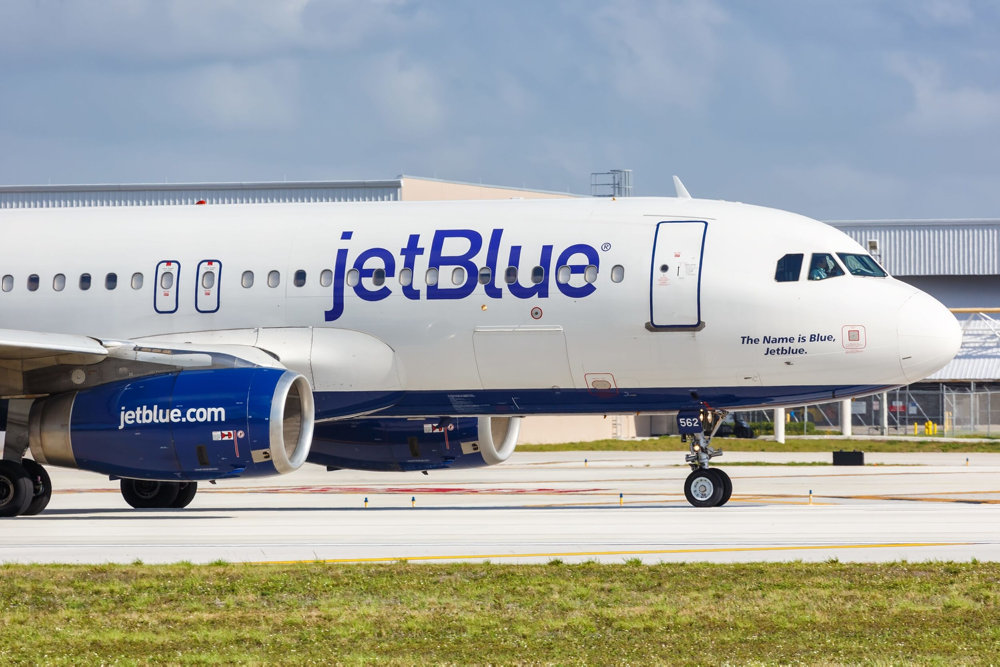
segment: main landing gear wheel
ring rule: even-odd
[[[198,482],[179,482],[178,485],[178,492],[177,496],[169,506],[173,508],[183,508],[190,504],[197,492]]]
[[[696,507],[712,507],[720,505],[724,491],[724,484],[722,478],[715,474],[717,470],[700,468],[695,470],[687,477],[684,488],[685,496],[690,504]]]
[[[178,483],[147,480],[126,479],[121,479],[121,492],[123,497],[128,504],[137,509],[160,508],[171,507],[179,495],[179,487]]]
[[[29,506],[33,498],[33,485],[31,479],[23,466],[17,462],[6,460],[0,460],[0,517],[13,517],[24,513]]]
[[[21,463],[31,481],[33,494],[31,499],[27,507],[22,513],[22,515],[37,515],[47,506],[51,498],[52,488],[50,478],[43,466],[31,459],[23,459]]]

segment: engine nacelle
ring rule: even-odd
[[[79,391],[56,395],[34,402],[29,415],[30,449],[37,462],[136,479],[197,481],[238,476],[264,476],[290,472],[301,466],[308,456],[314,423],[313,394],[307,378],[290,370],[255,368],[189,370],[110,383]]]
[[[312,447],[307,461],[328,467],[380,471],[412,471],[433,469],[482,467],[499,464],[508,458],[516,447],[521,417],[482,417],[469,418],[413,420],[407,419],[358,419],[320,423],[315,426]]]

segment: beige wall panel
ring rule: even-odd
[[[636,418],[632,415],[610,415],[606,417],[599,415],[581,415],[579,416],[549,416],[527,417],[522,420],[518,443],[543,444],[550,444],[568,442],[590,441],[615,438],[636,438]]]
[[[500,187],[495,186],[460,183],[410,177],[402,177],[401,200],[406,201],[472,200],[486,200],[515,198],[532,199],[573,198],[573,194]]]

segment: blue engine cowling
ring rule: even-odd
[[[480,467],[498,464],[507,459],[515,448],[519,431],[520,417],[481,417],[477,418],[431,419],[426,420],[369,418],[319,423],[315,426],[312,447],[307,461],[332,468],[361,469],[375,471],[411,471],[435,469]]]
[[[208,480],[236,476],[264,476],[290,472],[301,466],[308,456],[314,421],[313,395],[306,377],[290,370],[255,368],[189,370],[110,383],[89,389],[47,397],[32,404],[29,420],[29,439],[33,457],[41,463],[86,470],[127,478],[174,481]]]

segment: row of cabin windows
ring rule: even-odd
[[[556,272],[556,281],[564,284],[570,281],[574,271],[568,266],[560,266]],[[451,271],[451,282],[455,285],[463,285],[466,281],[466,270],[460,266]],[[212,289],[216,282],[216,271],[207,271],[202,274],[201,285],[202,289]],[[173,272],[164,272],[160,278],[160,287],[165,290],[173,289],[175,276]],[[66,275],[60,273],[53,276],[52,287],[55,292],[63,291],[67,283]],[[599,272],[596,266],[590,265],[583,270],[584,282],[595,283]],[[407,286],[413,283],[412,269],[404,268],[398,274],[399,285]],[[531,270],[530,279],[534,285],[545,280],[545,269],[539,265]],[[425,284],[438,285],[440,271],[436,268],[429,268],[425,273]],[[505,283],[512,284],[518,281],[518,267],[507,267],[503,274]],[[91,274],[83,272],[78,279],[79,290],[85,291],[91,288],[93,281]],[[352,287],[358,285],[361,279],[359,270],[351,268],[346,275],[346,284]],[[371,278],[373,285],[380,286],[386,282],[385,269],[373,269]],[[276,288],[280,283],[280,271],[272,270],[267,273],[266,280],[267,287]],[[142,289],[145,280],[141,271],[132,274],[129,285],[134,290]],[[7,274],[0,279],[0,288],[5,293],[14,289],[14,276]],[[492,279],[491,267],[482,267],[478,273],[478,283],[487,285]],[[333,272],[328,268],[320,273],[319,282],[322,287],[330,287],[333,281]],[[615,264],[611,271],[611,282],[620,283],[624,278],[624,266]],[[300,269],[293,273],[293,285],[300,288],[306,284],[307,272]],[[104,280],[105,290],[115,290],[118,285],[117,273],[107,273]],[[241,285],[245,288],[253,287],[255,280],[254,271],[246,270],[241,277]],[[40,280],[39,274],[30,274],[27,281],[27,289],[32,292],[39,290]]]
[[[466,284],[466,269],[457,266],[451,273],[451,282],[457,286]],[[399,270],[398,279],[400,285],[409,287],[413,282],[413,271],[409,267]],[[380,286],[385,284],[387,276],[384,268],[371,269],[372,285]],[[573,274],[573,269],[568,266],[562,266],[557,269],[556,280],[564,284],[569,282]],[[361,275],[358,269],[352,268],[346,272],[345,281],[348,286],[354,287],[360,283]],[[426,270],[424,280],[427,285],[437,285],[440,278],[438,268],[433,267]],[[583,272],[585,283],[595,283],[598,275],[597,265],[588,265]],[[545,278],[545,267],[537,266],[531,270],[530,279],[533,284],[542,283]],[[483,266],[478,272],[478,283],[487,284],[492,281],[492,268]],[[518,267],[507,267],[504,273],[504,280],[508,285],[518,281]],[[241,275],[241,285],[245,288],[251,288],[255,282],[254,271],[247,270]],[[329,269],[324,269],[320,274],[319,282],[322,287],[329,287],[333,281],[333,272]],[[619,284],[624,278],[624,266],[615,264],[611,271],[611,280]],[[293,276],[293,284],[297,287],[305,286],[307,274],[304,270],[297,270]],[[280,272],[271,270],[267,275],[267,286],[274,288],[280,284]]]
[[[58,292],[64,290],[67,284],[67,277],[60,273],[53,276],[52,289]],[[90,289],[93,283],[93,277],[88,272],[80,275],[78,283],[79,289],[85,291]],[[14,276],[7,274],[0,279],[0,288],[4,292],[11,292],[14,287]],[[104,283],[106,290],[115,290],[118,285],[118,277],[116,273],[109,273],[105,275]],[[38,274],[30,274],[27,280],[27,290],[33,292],[38,290],[41,282]],[[132,289],[137,290],[141,289],[144,281],[142,273],[134,273],[131,278],[130,285]]]

